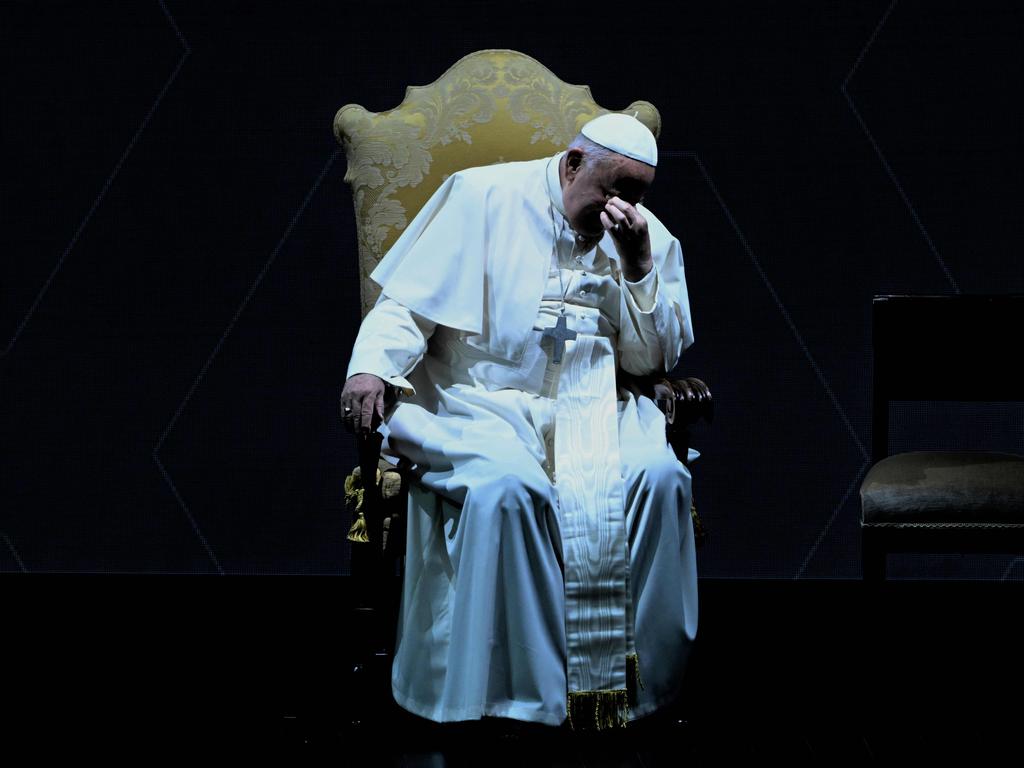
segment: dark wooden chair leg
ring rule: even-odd
[[[862,529],[862,577],[865,582],[880,583],[886,581],[887,553],[886,548],[873,531]]]

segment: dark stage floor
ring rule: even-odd
[[[891,581],[877,591],[849,581],[700,581],[700,629],[679,700],[670,709],[618,731],[584,734],[499,720],[437,725],[408,714],[389,699],[388,657],[371,658],[360,676],[352,672],[359,659],[359,624],[352,621],[350,581],[346,577],[84,575],[80,574],[5,574],[3,742],[12,751],[20,741],[36,754],[123,754],[149,761],[171,752],[266,757],[293,763],[383,766],[664,766],[716,760],[981,759],[1021,749],[1022,636],[1019,627],[1024,583]]]

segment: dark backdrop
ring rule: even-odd
[[[330,131],[333,114],[346,102],[384,111],[400,103],[406,85],[430,83],[461,56],[480,48],[513,48],[532,55],[569,83],[588,83],[600,104],[618,110],[639,97],[662,111],[661,162],[649,205],[683,243],[697,340],[679,369],[708,380],[717,398],[716,422],[696,433],[695,495],[713,539],[699,554],[701,576],[752,578],[858,578],[858,494],[870,446],[870,299],[877,292],[1022,292],[1020,187],[1024,10],[1014,3],[844,2],[624,4],[621,15],[596,14],[584,4],[451,2],[415,4],[198,2],[52,3],[0,2],[3,58],[3,244],[0,259],[0,371],[4,453],[0,529],[0,571],[337,574],[349,569],[342,481],[355,462],[351,440],[339,424],[337,401],[359,320],[353,212],[342,155]],[[893,445],[991,445],[1024,452],[1024,417],[1018,404],[897,406]],[[1024,563],[1009,556],[916,557],[895,561],[893,575],[1021,579]],[[952,349],[949,375],[963,375]]]

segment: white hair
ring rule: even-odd
[[[619,153],[595,142],[588,138],[584,134],[580,133],[572,140],[567,149],[572,149],[576,148],[582,150],[586,158],[598,164],[611,160],[621,159],[623,156]]]

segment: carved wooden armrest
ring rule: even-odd
[[[709,422],[713,420],[713,401],[710,389],[702,380],[690,377],[678,378],[669,378],[662,374],[638,376],[619,369],[616,374],[617,386],[624,386],[652,399],[665,414],[668,433],[678,430],[683,430],[702,418]]]
[[[677,379],[661,378],[653,382],[654,399],[659,408],[666,414],[667,427],[670,429],[692,425],[702,418],[709,423],[713,420],[713,399],[709,388],[702,380],[691,377]]]

